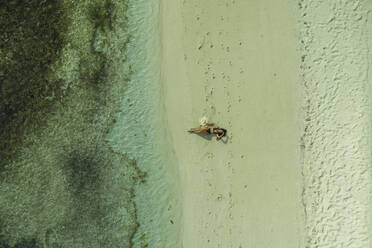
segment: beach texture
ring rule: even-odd
[[[305,247],[370,247],[370,227],[371,171],[371,150],[370,141],[371,129],[370,109],[371,83],[368,79],[370,58],[368,44],[367,34],[371,32],[367,25],[367,13],[368,7],[363,1],[339,1],[335,2],[319,1],[308,2],[300,1],[300,7],[302,24],[300,22],[301,38],[301,71],[302,75],[301,82],[303,97],[302,107],[303,121],[303,133],[301,138],[302,170],[304,183],[302,197],[306,223],[306,234]]]

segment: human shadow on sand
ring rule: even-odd
[[[193,135],[198,135],[200,137],[209,141],[211,141],[214,136],[215,138],[215,135],[208,135],[201,133],[193,133]],[[223,144],[227,144],[229,139],[229,136],[226,135],[219,140],[216,140],[222,142]]]

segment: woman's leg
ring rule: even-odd
[[[206,131],[206,129],[204,128],[194,128],[186,131],[189,131],[187,132],[194,133],[205,133]]]

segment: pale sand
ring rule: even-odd
[[[168,141],[173,147],[173,158],[179,171],[182,203],[182,230],[181,239],[184,248],[227,247],[302,247],[303,207],[301,203],[301,184],[299,146],[299,133],[297,119],[297,87],[299,62],[296,37],[295,2],[283,0],[279,1],[263,0],[258,1],[236,0],[217,1],[213,0],[162,0],[161,7],[162,76],[165,114],[168,130]],[[214,137],[210,140],[185,132],[188,128],[197,127],[202,116],[228,129],[227,142],[216,141]]]

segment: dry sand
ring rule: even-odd
[[[298,140],[300,135],[297,120],[297,88],[299,61],[297,51],[295,9],[296,5],[293,1],[202,0],[162,0],[161,4],[162,80],[163,84],[165,116],[168,128],[168,142],[173,146],[173,154],[179,171],[182,196],[182,243],[185,248],[214,247],[276,247],[281,248],[302,247],[303,208],[301,204],[301,172]],[[228,137],[221,141],[216,141],[215,137],[208,139],[185,132],[185,130],[199,125],[199,119],[204,116],[228,130]]]

